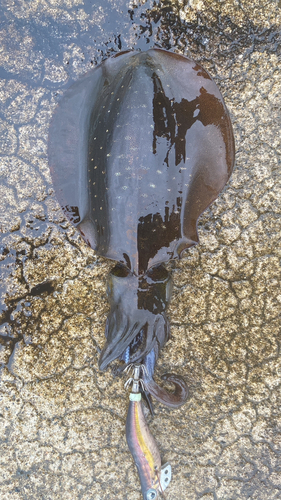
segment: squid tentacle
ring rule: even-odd
[[[128,327],[128,323],[124,331],[120,329],[115,335],[109,335],[106,343],[101,353],[99,361],[99,366],[101,370],[106,369],[109,363],[120,356],[125,350],[134,338],[140,329],[140,325],[137,321],[130,330]]]
[[[161,348],[169,338],[169,328],[167,319],[165,314],[159,314],[156,318],[153,325],[148,324],[147,328],[143,334],[142,343],[136,353],[130,356],[130,363],[135,363],[139,362],[147,356],[154,349],[157,353],[156,360],[158,357],[158,353],[159,349],[156,350],[157,343]]]
[[[189,395],[189,391],[186,382],[182,376],[174,374],[166,374],[161,377],[164,380],[171,382],[176,386],[174,392],[170,392],[165,389],[157,384],[152,377],[148,377],[144,372],[144,381],[146,389],[156,400],[169,407],[173,408],[177,408],[183,405],[187,400]]]
[[[147,328],[144,329],[144,334],[142,335],[142,339],[140,347],[138,349],[135,354],[133,354],[130,358],[130,362],[133,363],[139,362],[151,352],[154,347],[156,340],[157,330],[155,327],[159,323],[160,317],[157,317],[155,321],[154,325],[147,324]]]

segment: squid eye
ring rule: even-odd
[[[169,276],[169,274],[165,267],[162,265],[157,265],[147,270],[146,276],[155,282],[162,282],[166,280]]]
[[[125,266],[119,263],[111,270],[111,275],[121,278],[124,278],[130,275],[131,273],[131,271]]]

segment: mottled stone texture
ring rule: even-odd
[[[237,150],[236,169],[225,191],[201,218],[199,229],[201,244],[188,252],[182,261],[173,263],[174,293],[169,312],[172,335],[159,360],[157,374],[173,370],[187,376],[192,396],[180,410],[170,410],[157,404],[150,427],[158,442],[163,461],[169,460],[173,468],[173,480],[167,491],[167,498],[181,500],[270,500],[281,499],[281,397],[280,316],[281,306],[280,277],[280,169],[281,35],[280,2],[260,0],[207,0],[148,2],[60,0],[2,0],[0,27],[0,139],[1,305],[0,350],[1,375],[0,426],[0,500],[86,500],[141,499],[137,474],[126,444],[124,428],[128,400],[123,387],[124,378],[116,377],[111,369],[101,374],[97,368],[98,352],[104,341],[104,329],[108,306],[106,298],[106,276],[112,264],[94,255],[64,218],[53,192],[46,155],[49,122],[59,97],[69,84],[106,56],[130,48],[147,49],[155,44],[190,56],[199,61],[214,77],[224,96],[233,120]]]

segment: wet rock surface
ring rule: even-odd
[[[124,378],[117,377],[112,369],[103,374],[96,369],[99,351],[104,342],[104,329],[107,312],[106,279],[111,263],[95,256],[65,219],[54,195],[46,157],[48,129],[52,114],[63,91],[82,74],[111,54],[130,48],[146,49],[155,45],[182,53],[200,62],[214,77],[225,99],[233,121],[237,150],[235,171],[226,189],[201,218],[199,226],[200,245],[188,251],[181,262],[172,262],[174,291],[169,311],[172,337],[161,353],[157,374],[174,369],[189,380],[191,397],[184,407],[174,411],[157,404],[150,427],[158,442],[163,461],[171,461],[174,479],[167,490],[167,498],[216,500],[253,499],[273,500],[281,498],[281,454],[280,259],[281,253],[280,182],[281,22],[280,1],[239,1],[117,2],[110,0],[98,3],[78,0],[2,1],[0,28],[1,49],[0,60],[0,148],[1,308],[0,345],[1,380],[0,387],[0,495],[3,500],[42,499],[100,500],[119,499],[142,500],[137,474],[125,441],[125,422],[128,398],[123,388]]]

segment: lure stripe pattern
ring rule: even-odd
[[[159,488],[159,481],[155,470],[161,471],[161,460],[157,445],[149,429],[144,417],[141,399],[138,401],[130,400],[126,424],[126,436],[128,445],[131,453],[137,466],[142,488],[144,498],[147,491],[153,487],[157,492]]]

